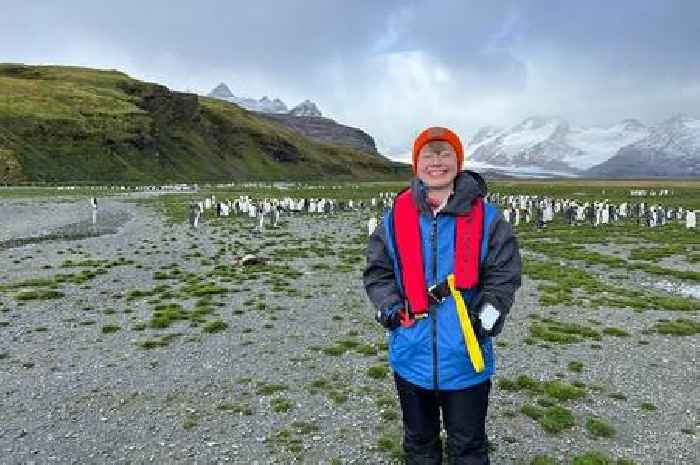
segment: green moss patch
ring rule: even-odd
[[[700,332],[700,323],[693,320],[685,319],[678,319],[671,321],[661,321],[657,323],[654,328],[658,333],[666,335],[677,336],[691,336]]]
[[[580,342],[586,339],[598,341],[602,339],[601,334],[592,328],[575,323],[562,322],[549,318],[544,318],[539,322],[532,322],[529,327],[530,335],[533,338],[539,339],[546,342],[551,342],[561,344],[570,344]]]
[[[598,437],[610,438],[615,436],[616,432],[614,428],[602,419],[596,417],[592,417],[587,420],[585,424],[585,427],[593,436]]]
[[[292,401],[282,398],[276,398],[272,399],[270,403],[272,411],[278,413],[285,413],[292,409],[294,405]]]
[[[389,372],[389,367],[385,364],[378,364],[372,366],[368,368],[367,373],[370,378],[378,379],[382,379],[386,378]]]
[[[65,296],[65,294],[59,291],[51,290],[47,290],[42,289],[38,290],[31,290],[23,291],[15,295],[15,299],[19,301],[42,300],[48,300],[61,298]]]
[[[520,412],[537,421],[542,427],[546,431],[553,434],[557,434],[565,430],[572,428],[575,424],[575,420],[571,412],[566,408],[559,406],[554,406],[546,408],[542,408],[531,405],[526,405],[520,408]]]

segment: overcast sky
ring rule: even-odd
[[[281,98],[290,108],[306,98],[315,101],[325,116],[369,132],[383,153],[397,156],[408,149],[417,132],[428,125],[446,125],[458,131],[465,141],[483,125],[508,126],[532,115],[558,116],[580,125],[606,125],[631,117],[652,125],[678,112],[700,117],[700,0],[557,0],[479,1],[309,0],[199,1],[163,0],[0,0],[0,62],[67,64],[123,70],[135,78],[162,83],[174,89],[207,93],[220,82],[225,82],[236,96]]]

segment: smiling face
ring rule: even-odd
[[[453,181],[458,173],[458,163],[456,153],[454,149],[449,143],[442,141],[434,141],[428,143],[422,147],[419,153],[417,163],[417,175],[425,184],[430,189],[446,189],[451,187]]]

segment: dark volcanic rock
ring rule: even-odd
[[[331,119],[323,117],[270,114],[255,111],[255,115],[275,122],[312,139],[317,141],[350,146],[358,150],[376,155],[383,158],[378,152],[374,140],[370,135],[359,129],[340,124]]]
[[[274,160],[280,162],[297,162],[303,160],[303,159],[298,149],[293,145],[281,138],[272,138],[259,134],[251,134],[251,136],[267,155],[268,155]]]
[[[198,120],[200,110],[198,96],[192,93],[187,93],[172,91],[164,86],[155,84],[136,82],[127,82],[120,85],[127,93],[140,97],[140,102],[136,102],[139,107],[149,112],[159,124],[175,122],[189,122]]]

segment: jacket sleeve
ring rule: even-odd
[[[363,273],[363,281],[367,295],[377,311],[376,319],[379,321],[382,314],[388,315],[402,308],[404,304],[400,291],[396,282],[392,259],[387,250],[386,230],[381,221],[370,237],[366,252],[366,266]]]
[[[499,211],[490,226],[488,244],[489,249],[480,274],[480,292],[475,303],[478,312],[486,302],[492,304],[501,314],[492,332],[496,336],[502,329],[506,317],[512,306],[515,293],[521,284],[522,263],[518,243],[513,233],[512,226],[504,219],[503,214]]]

